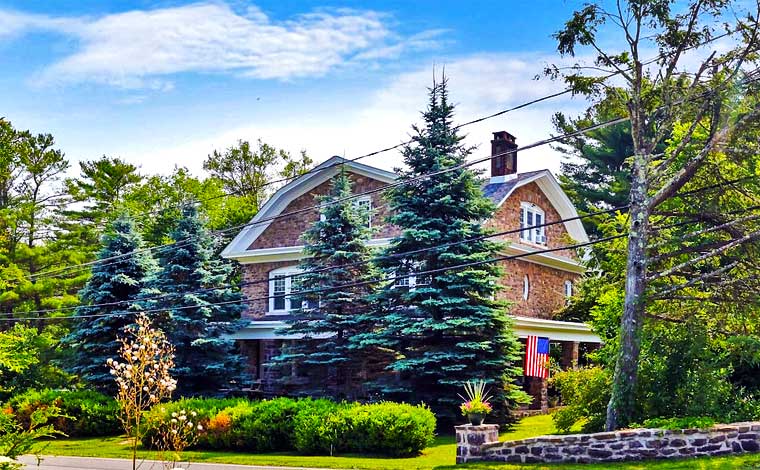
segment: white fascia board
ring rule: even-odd
[[[339,163],[343,163],[351,172],[378,180],[384,183],[393,183],[397,177],[395,173],[384,170],[360,163],[347,161],[341,157],[332,157],[316,167],[312,171],[292,181],[281,188],[263,205],[259,211],[226,247],[221,254],[224,258],[235,259],[232,255],[244,252],[264,231],[272,222],[271,218],[281,214],[291,201],[304,194],[337,175],[340,170]]]
[[[243,264],[251,264],[268,262],[287,261],[296,261],[301,259],[305,256],[303,252],[305,247],[301,245],[296,246],[278,247],[243,251],[244,252],[223,254],[226,259],[233,259]],[[378,238],[367,240],[366,245],[372,247],[383,247],[389,245],[391,240],[390,238]]]
[[[514,260],[517,261],[525,261],[561,270],[578,274],[583,274],[586,268],[580,263],[572,259],[552,253],[539,253],[523,256]],[[545,249],[545,247],[532,247],[518,243],[511,243],[504,249],[504,253],[508,255],[523,255],[527,253],[531,253]]]
[[[521,339],[531,335],[545,337],[555,341],[573,341],[593,343],[601,343],[600,339],[585,323],[568,322],[517,316],[512,316],[514,333]],[[257,320],[251,322],[245,327],[230,337],[231,339],[244,340],[277,339],[300,339],[302,335],[290,335],[280,331],[288,328],[287,322],[273,320]],[[323,335],[319,337],[328,339],[329,335]]]
[[[513,328],[516,335],[520,338],[525,338],[528,336],[534,336],[547,337],[551,340],[560,341],[573,341],[593,343],[601,343],[601,339],[593,332],[589,326],[583,323],[561,321],[518,316],[512,316],[513,320]]]

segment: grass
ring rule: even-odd
[[[182,456],[192,462],[282,466],[323,467],[345,469],[378,470],[497,470],[531,469],[536,470],[598,470],[612,468],[619,470],[637,470],[641,469],[670,470],[693,469],[709,470],[726,469],[760,469],[760,456],[724,457],[720,458],[593,465],[531,465],[481,464],[455,465],[456,445],[453,436],[438,436],[433,445],[425,450],[422,455],[411,458],[391,458],[344,455],[334,457],[324,456],[306,456],[290,453],[251,454],[228,452],[188,451]],[[130,458],[129,442],[123,437],[63,439],[51,440],[42,452],[46,455],[118,458]],[[515,440],[556,432],[550,416],[535,416],[523,419],[513,430],[501,434],[501,440]],[[155,458],[155,452],[140,452],[140,458]]]

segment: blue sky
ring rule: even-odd
[[[146,172],[168,172],[177,164],[199,173],[206,154],[242,139],[259,139],[294,152],[304,148],[318,162],[338,153],[350,157],[403,141],[425,102],[425,88],[432,81],[433,67],[446,68],[460,121],[502,109],[559,89],[562,85],[532,78],[546,63],[558,61],[551,35],[580,3],[551,0],[485,2],[437,1],[348,2],[334,1],[213,1],[209,2],[139,1],[23,1],[0,1],[0,104],[0,113],[20,128],[52,133],[70,160],[92,159],[104,155],[119,156],[137,164]],[[583,101],[562,99],[468,128],[470,143],[481,146],[478,156],[488,151],[490,132],[505,129],[516,135],[522,145],[544,137],[551,131],[550,118],[554,111],[578,112],[585,107]],[[519,169],[558,168],[559,159],[549,148],[527,152],[521,156]],[[400,163],[397,152],[367,161],[388,169]]]

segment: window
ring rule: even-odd
[[[546,241],[545,228],[542,224],[545,224],[545,218],[544,211],[534,204],[525,202],[521,203],[520,218],[520,240],[538,244],[545,245]]]
[[[523,286],[523,300],[528,300],[530,292],[530,283],[528,275],[524,275]]]
[[[564,284],[564,288],[565,296],[568,298],[572,297],[573,293],[573,284],[571,280],[566,280]]]
[[[269,314],[282,315],[288,314],[292,310],[300,308],[315,308],[314,302],[307,302],[300,298],[291,294],[297,292],[301,289],[298,285],[298,278],[291,277],[302,272],[294,267],[287,267],[271,271],[269,275]]]
[[[430,285],[431,281],[431,277],[429,274],[417,276],[418,275],[411,274],[407,271],[404,271],[400,274],[393,273],[391,277],[395,277],[393,287],[394,288],[401,288],[409,290],[413,290],[417,287]],[[396,277],[397,276],[404,276],[402,277]]]
[[[372,201],[370,196],[365,196],[353,200],[355,207],[366,217],[367,225],[370,229],[372,226]]]
[[[372,228],[372,201],[370,196],[363,196],[352,200],[354,207],[358,209],[361,213],[365,214],[367,220],[367,224],[368,228]],[[325,215],[320,210],[320,221],[324,222],[326,219]]]

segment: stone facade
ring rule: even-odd
[[[456,426],[457,454],[457,463],[480,461],[526,463],[591,463],[654,459],[714,456],[760,451],[760,421],[715,426],[709,429],[664,430],[654,429],[639,429],[589,434],[545,436],[515,441],[498,442],[498,425],[471,426]]]

